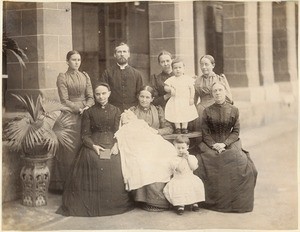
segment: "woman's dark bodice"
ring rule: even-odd
[[[208,146],[212,146],[215,143],[225,143],[227,147],[232,143],[238,140],[239,132],[240,128],[239,119],[239,113],[238,108],[230,104],[226,103],[219,105],[215,103],[204,110],[202,129],[203,135],[203,140]]]
[[[84,112],[82,122],[82,131],[83,141],[86,146],[92,148],[93,144],[102,146],[106,148],[111,148],[115,142],[114,133],[118,130],[119,126],[120,118],[120,110],[116,107],[110,104],[106,104],[103,108],[98,102],[96,104]]]

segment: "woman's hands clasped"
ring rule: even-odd
[[[225,149],[226,145],[223,143],[216,143],[213,145],[213,149],[217,151],[219,153],[220,153],[224,151],[225,151]]]

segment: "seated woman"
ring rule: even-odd
[[[138,95],[138,105],[130,108],[139,119],[142,119],[147,122],[149,126],[157,130],[160,135],[171,134],[173,133],[173,128],[171,124],[167,120],[166,122],[164,111],[162,107],[160,106],[154,106],[152,103],[156,95],[155,91],[152,87],[148,86],[144,86],[139,90]]]
[[[257,176],[257,172],[248,152],[242,149],[239,137],[240,124],[239,123],[239,113],[238,108],[226,102],[226,88],[223,83],[217,82],[212,85],[212,93],[215,103],[204,110],[203,116],[202,131],[203,141],[200,145],[201,154],[197,156],[199,163],[199,167],[195,172],[203,181],[205,189],[205,202],[199,206],[205,208],[223,212],[248,212],[253,210],[254,196],[254,190]]]
[[[172,174],[171,167],[172,162],[176,156],[176,151],[173,145],[158,134],[158,131],[150,127],[144,120],[140,119],[130,110],[125,110],[121,117],[121,125],[122,125],[115,135],[117,139],[121,155],[122,171],[127,191],[132,191],[137,202],[145,202],[143,209],[150,211],[161,211],[169,207],[169,203],[167,203],[163,193],[163,188],[170,179]]]
[[[162,135],[171,134],[173,133],[173,129],[172,124],[166,121],[163,108],[160,106],[154,106],[152,103],[156,96],[156,91],[152,87],[148,86],[143,86],[138,94],[138,105],[130,108],[139,119],[142,119],[148,123],[148,125],[158,131],[158,134]],[[165,197],[163,193],[163,189],[167,183],[157,182],[142,187],[133,191],[134,199],[137,202],[142,202],[143,204],[142,206],[144,210],[151,211],[161,211],[165,210],[169,208],[169,203]]]
[[[98,83],[95,87],[94,92],[96,104],[83,112],[82,131],[83,145],[79,153],[76,157],[65,185],[62,201],[62,207],[56,212],[66,216],[99,216],[120,214],[133,209],[133,201],[131,201],[124,185],[121,167],[121,161],[114,134],[119,128],[120,116],[120,110],[116,107],[108,103],[108,99],[110,95],[110,87],[105,83]],[[101,158],[102,151],[110,151],[105,160]]]

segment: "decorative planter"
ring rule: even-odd
[[[49,159],[53,158],[53,154],[48,154],[43,157],[30,157],[22,156],[23,160],[24,160],[25,164],[21,170],[20,174],[22,185],[22,204],[26,206],[36,207],[37,206],[42,206],[47,205],[48,195],[48,189],[50,178],[50,172],[48,167],[46,163]]]

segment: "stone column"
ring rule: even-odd
[[[273,59],[273,55],[272,50],[273,46],[272,35],[272,3],[270,2],[260,2],[259,5],[259,43],[260,51],[259,55],[260,65],[260,69],[262,80],[263,85],[273,84],[274,82]]]
[[[201,74],[201,72],[199,60],[202,56],[206,54],[206,50],[205,31],[205,25],[204,8],[205,6],[203,2],[196,1],[194,4],[195,8],[194,10],[195,14],[195,23],[194,21],[195,27],[195,46],[196,51],[195,58],[195,64],[196,74]]]
[[[19,103],[12,97],[11,93],[24,94],[35,97],[39,94],[43,94],[46,98],[58,99],[56,84],[56,79],[59,72],[65,72],[67,68],[65,60],[66,53],[73,48],[72,47],[71,3],[66,2],[56,3],[37,2],[25,3],[7,2],[6,9],[6,26],[7,34],[18,42],[19,46],[24,50],[27,55],[29,60],[26,64],[26,69],[22,69],[13,55],[9,54],[7,63],[8,81],[8,89],[6,93],[6,109],[9,111],[16,111],[19,107]]]
[[[248,79],[248,86],[250,87],[254,87],[259,86],[259,82],[258,61],[258,38],[257,34],[258,30],[257,25],[257,2],[248,2],[250,3],[245,3],[245,46],[246,52],[245,56],[246,60],[246,71]]]
[[[297,47],[296,40],[296,33],[295,28],[296,22],[295,11],[296,3],[294,2],[290,1],[286,2],[286,10],[287,20],[286,24],[287,32],[287,51],[288,67],[288,71],[290,78],[292,88],[294,97],[297,101],[298,97],[298,85],[299,87],[298,79],[297,66],[297,62],[296,45]]]
[[[288,70],[290,77],[291,81],[293,82],[297,81],[297,64],[296,43],[296,31],[295,26],[296,22],[295,15],[295,2],[290,1],[286,1],[286,12],[287,18],[286,22],[287,36],[287,52],[288,66]]]
[[[234,88],[232,90],[234,99],[238,99],[240,101],[252,101],[250,102],[261,101],[264,97],[264,92],[259,86],[258,52],[258,39],[257,34],[258,30],[257,25],[257,2],[238,3],[232,2],[223,2],[223,17],[224,23],[223,27],[224,35],[224,72],[228,79],[230,86]]]
[[[193,18],[193,2],[149,2],[149,20],[150,42],[150,74],[159,73],[160,69],[157,62],[157,56],[161,50],[166,50],[172,53],[176,57],[181,57],[185,62],[187,74],[193,75],[195,71],[194,56],[194,41]]]
[[[273,56],[272,25],[272,2],[260,2],[259,5],[259,50],[260,74],[265,93],[265,101],[279,101],[279,89],[278,85],[274,84]]]

